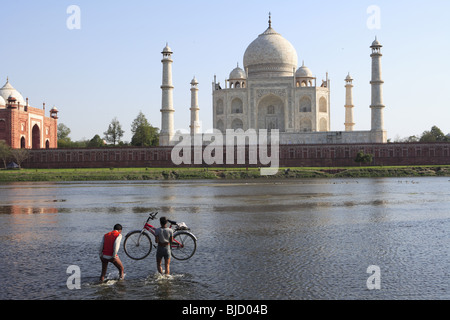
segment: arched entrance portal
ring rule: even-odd
[[[2,119],[0,121],[0,140],[7,140],[6,127],[6,121]]]
[[[279,129],[280,132],[285,132],[285,119],[284,104],[283,100],[279,97],[274,95],[268,95],[261,100],[258,105],[258,129],[265,129],[269,130],[274,129]]]
[[[39,149],[40,147],[40,129],[38,125],[37,124],[33,126],[32,131],[32,149]]]

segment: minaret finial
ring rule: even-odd
[[[272,21],[271,20],[271,12],[269,12],[269,28],[271,28]]]

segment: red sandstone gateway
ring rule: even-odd
[[[10,84],[8,78],[6,84],[0,90],[0,140],[4,140],[11,147],[15,149],[23,148],[32,149],[52,149],[57,148],[57,117],[58,110],[54,106],[50,111],[50,117],[45,117],[45,103],[42,109],[29,106],[28,97],[24,100],[21,94]]]

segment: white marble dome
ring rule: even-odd
[[[193,86],[195,86],[199,84],[195,76],[194,77],[191,81],[190,84]]]
[[[292,76],[295,69],[297,69],[298,57],[296,50],[289,41],[284,38],[270,26],[270,27],[248,46],[244,55],[244,68],[248,68],[248,72],[249,76],[253,75],[272,76]]]
[[[382,47],[381,43],[378,41],[377,36],[374,41],[372,43],[371,47]]]
[[[1,95],[0,98],[0,106],[5,106],[6,104],[6,103],[3,97]]]
[[[7,80],[6,84],[1,88],[0,89],[0,95],[7,103],[7,101],[9,97],[13,97],[17,99],[15,100],[20,103],[22,105],[26,105],[26,103],[24,99],[20,93],[9,83],[9,80]]]
[[[244,70],[238,66],[234,69],[233,69],[229,76],[229,79],[232,80],[242,80],[246,79],[246,74]]]
[[[168,45],[168,43],[166,43],[166,45],[163,49],[162,53],[166,53],[171,54],[173,53],[172,50]]]
[[[296,77],[299,78],[312,78],[314,77],[310,69],[303,64],[297,71],[296,73]]]

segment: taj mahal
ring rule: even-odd
[[[271,16],[269,15],[268,28],[255,39],[246,49],[243,59],[243,69],[238,65],[231,72],[223,85],[218,83],[215,75],[212,87],[213,127],[224,133],[228,129],[257,130],[264,129],[268,130],[279,129],[279,144],[319,144],[348,143],[387,143],[387,133],[384,128],[383,113],[385,107],[383,103],[381,56],[381,44],[376,38],[370,46],[372,63],[371,96],[371,129],[366,131],[355,131],[353,96],[353,80],[349,73],[345,78],[346,99],[343,103],[345,112],[345,131],[330,131],[330,80],[327,73],[324,80],[318,81],[311,71],[304,63],[299,67],[297,52],[290,42],[272,28]],[[172,74],[172,50],[167,44],[162,53],[163,71],[160,146],[174,145],[174,116]],[[191,82],[190,132],[192,136],[199,133],[199,126],[198,83],[194,76]]]

